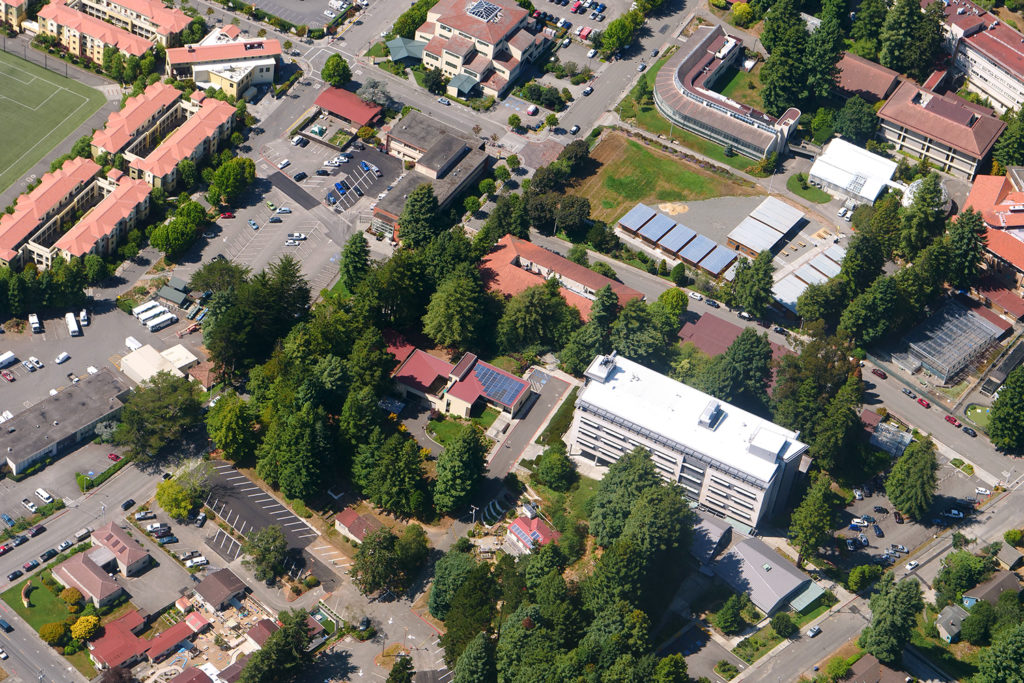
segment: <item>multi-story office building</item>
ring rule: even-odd
[[[967,89],[988,99],[997,112],[1019,108],[1024,102],[1024,36],[970,0],[951,0],[944,4],[946,47],[953,58],[953,67],[967,77]],[[924,0],[923,5],[935,0]]]
[[[213,31],[197,44],[168,50],[166,58],[166,75],[179,79],[193,79],[200,88],[217,87],[233,97],[242,97],[250,87],[273,83],[276,68],[281,58],[282,48],[279,39],[266,39],[238,40],[238,27],[226,26]]]
[[[774,152],[780,152],[798,123],[800,111],[791,107],[778,119],[728,98],[712,89],[717,80],[743,59],[744,49],[739,38],[727,35],[720,25],[700,27],[661,68],[655,79],[654,100],[659,112],[673,124],[724,146],[731,146],[736,152],[755,159],[765,158]]]
[[[669,481],[681,487],[687,498],[716,514],[752,528],[784,510],[807,445],[799,441],[798,434],[613,353],[595,358],[586,372],[586,382],[578,397],[572,423],[564,438],[571,454],[592,459],[599,464],[610,464],[638,446],[648,450],[658,471]]]
[[[937,93],[905,80],[880,109],[878,115],[881,120],[881,135],[898,150],[903,150],[912,155],[927,158],[938,170],[959,177],[972,179],[983,161],[987,159],[995,142],[1007,125],[995,116],[994,110],[967,101],[954,95]]]
[[[455,95],[467,95],[478,86],[485,95],[501,96],[518,77],[524,69],[542,50],[547,38],[533,27],[529,12],[510,0],[441,0],[428,12],[426,22],[416,30],[416,40],[426,44],[423,50],[423,64],[429,68],[438,68],[453,79],[448,87]]]

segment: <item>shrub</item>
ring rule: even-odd
[[[95,616],[81,616],[71,628],[71,634],[76,640],[85,641],[93,637],[99,629],[100,625],[99,618]]]
[[[60,598],[68,604],[77,604],[83,601],[83,596],[77,588],[69,587],[61,591]]]
[[[43,625],[39,630],[39,636],[43,641],[52,646],[61,645],[66,639],[68,631],[67,626],[61,622],[51,622]]]
[[[797,631],[797,627],[788,613],[780,612],[772,617],[771,622],[771,627],[780,637],[787,638]]]
[[[1007,544],[1011,546],[1021,546],[1024,539],[1024,532],[1020,529],[1009,529],[1004,534],[1004,539]]]
[[[309,589],[315,588],[316,586],[320,585],[320,580],[314,575],[311,574],[304,579],[303,584]]]

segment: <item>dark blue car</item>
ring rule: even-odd
[[[365,171],[370,171],[370,168],[366,161],[360,161],[359,164],[360,168]]]

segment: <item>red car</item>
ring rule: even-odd
[[[223,219],[230,219],[235,217],[235,215],[231,212],[224,212],[220,214],[220,218]]]
[[[918,398],[917,401],[922,407],[926,408],[930,408],[930,404],[926,399],[922,398]]]
[[[109,453],[107,457],[113,462],[117,462],[121,460],[121,456],[115,453]]]
[[[8,544],[3,544],[5,545],[0,545],[0,555],[3,555],[12,550],[13,546],[12,546]]]
[[[960,427],[961,423],[952,415],[946,415],[944,419],[949,423],[955,427]]]
[[[882,379],[886,379],[887,378],[887,374],[883,371],[877,368],[873,368],[871,371],[872,373]]]
[[[9,382],[13,382],[15,379],[12,373],[6,370],[2,370],[4,371],[0,371],[0,377],[1,375],[5,381]]]

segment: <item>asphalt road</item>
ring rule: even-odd
[[[488,464],[488,472],[493,477],[502,478],[513,468],[516,462],[530,443],[540,426],[551,412],[556,409],[570,389],[570,385],[566,382],[536,370],[531,377],[532,382],[542,383],[539,392],[534,400],[529,412],[505,438],[502,446],[494,455]]]

